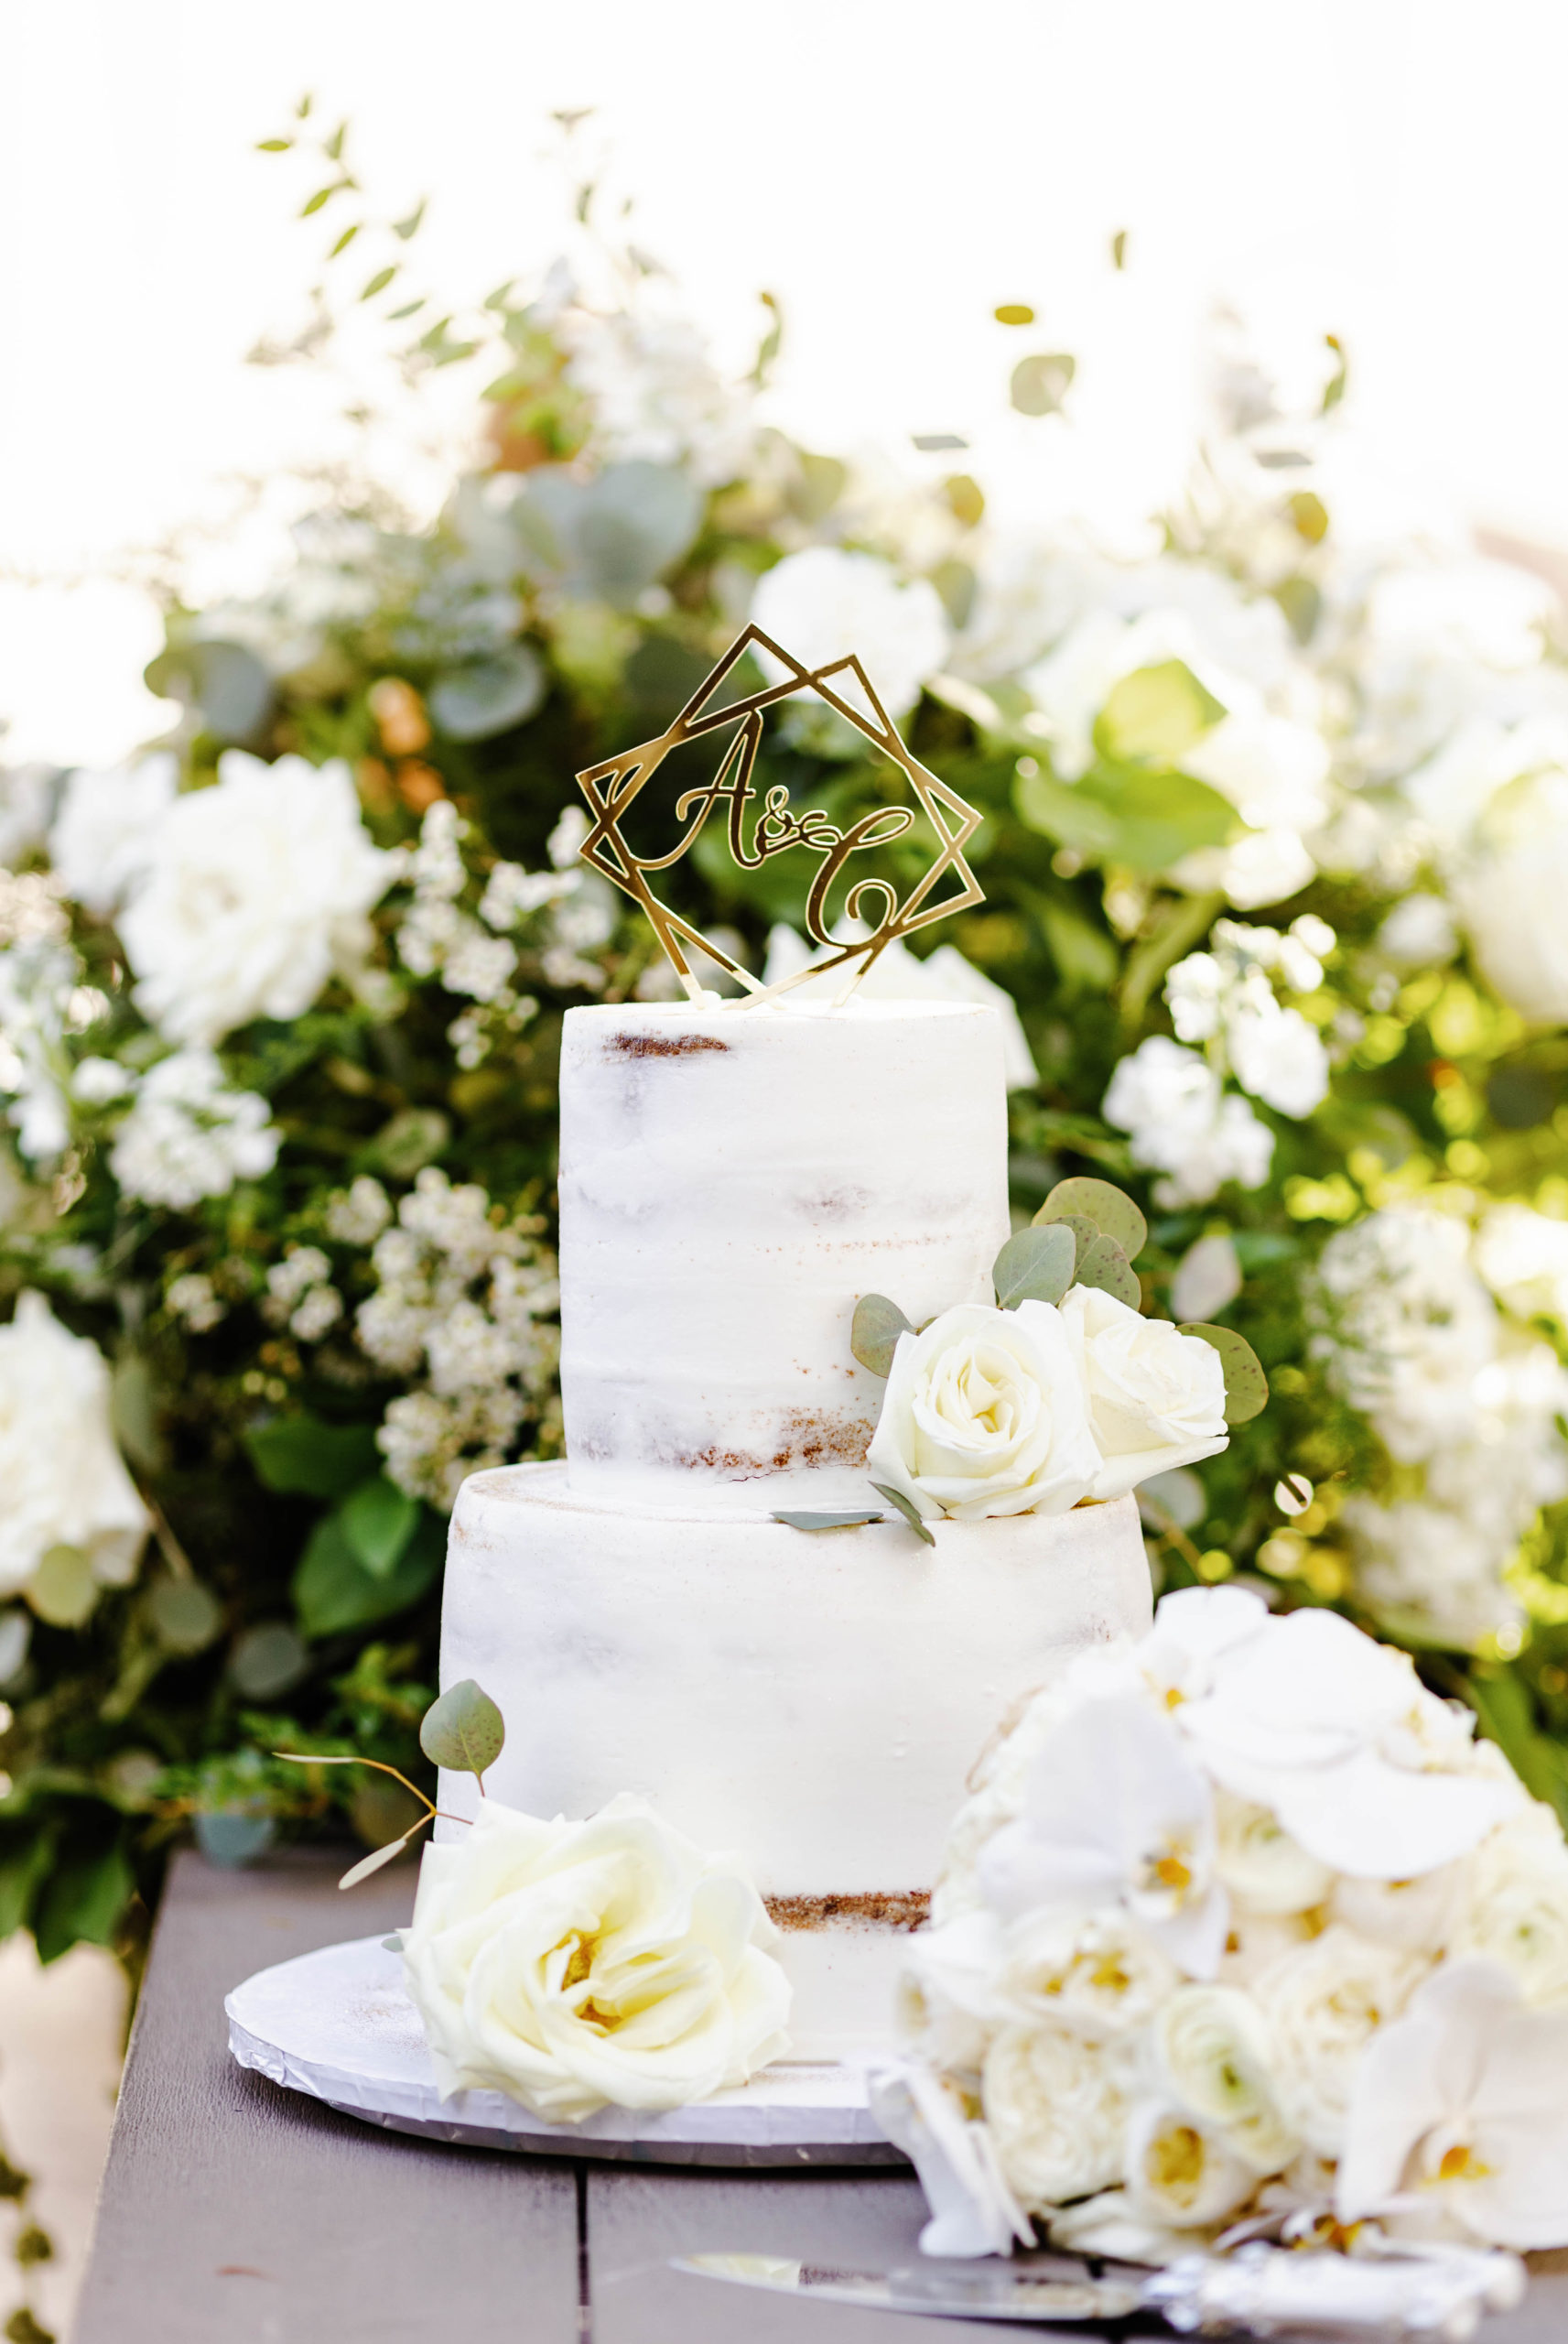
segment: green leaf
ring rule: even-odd
[[[337,128],[324,143],[323,151],[329,159],[341,161],[344,144],[349,125],[346,120],[339,124]]]
[[[249,1429],[243,1436],[244,1447],[264,1486],[277,1492],[338,1500],[379,1468],[373,1427],[364,1424],[337,1425],[303,1414],[276,1417]]]
[[[315,191],[308,200],[301,210],[300,218],[310,217],[321,209],[340,189],[342,181],[334,181]]]
[[[1129,1262],[1136,1259],[1148,1239],[1147,1222],[1134,1201],[1122,1190],[1109,1183],[1081,1175],[1060,1182],[1051,1190],[1033,1220],[1036,1227],[1062,1221],[1085,1221],[1115,1243]]]
[[[402,1110],[392,1117],[373,1138],[366,1155],[371,1165],[398,1179],[411,1179],[446,1147],[452,1130],[448,1117],[437,1109],[416,1107]]]
[[[872,1483],[874,1490],[893,1506],[924,1543],[935,1548],[936,1543],[931,1529],[910,1500],[901,1492],[889,1485]]]
[[[559,584],[568,596],[596,600],[624,610],[688,551],[701,528],[706,507],[702,492],[680,472],[640,459],[610,465],[593,480],[579,480],[565,466],[544,466],[528,474],[527,491],[514,513],[526,562],[533,570]]]
[[[880,1294],[862,1296],[856,1304],[851,1328],[850,1346],[853,1356],[874,1374],[884,1378],[890,1373],[896,1345],[902,1334],[915,1331],[911,1321],[897,1305]]]
[[[294,145],[293,138],[269,138],[255,143],[255,151],[266,153],[277,153],[290,150]]]
[[[432,1515],[427,1514],[395,1569],[381,1578],[366,1570],[348,1540],[339,1514],[319,1520],[310,1536],[293,1578],[292,1590],[300,1631],[309,1641],[348,1632],[397,1613],[425,1595],[440,1573],[444,1546],[443,1525]]]
[[[38,1903],[34,1930],[40,1962],[50,1963],[80,1940],[100,1945],[114,1944],[124,1909],[135,1889],[135,1875],[123,1850],[117,1842],[105,1850],[66,1856],[50,1872]]]
[[[1010,386],[1010,401],[1016,411],[1033,418],[1059,411],[1076,374],[1076,359],[1066,353],[1036,354],[1021,361],[1012,372]]]
[[[1077,1253],[1074,1232],[1066,1228],[1033,1226],[1016,1232],[1001,1246],[993,1266],[992,1275],[998,1307],[1012,1310],[1028,1299],[1054,1305],[1059,1303],[1072,1284]]]
[[[1076,1283],[1088,1289],[1105,1292],[1134,1310],[1141,1307],[1141,1286],[1122,1249],[1111,1237],[1102,1234],[1088,1247],[1077,1266]]]
[[[1207,785],[1184,774],[1135,767],[1099,767],[1091,771],[1077,787],[1085,801],[1098,801],[1113,818],[1117,826],[1113,860],[1147,873],[1162,872],[1199,847],[1222,843],[1236,830],[1238,819],[1228,801]]]
[[[393,223],[393,232],[400,241],[407,242],[416,233],[423,221],[427,204],[427,199],[421,199],[411,213],[406,216],[404,220]]]
[[[439,730],[458,742],[488,739],[527,721],[542,706],[547,689],[547,673],[538,655],[526,644],[514,642],[490,657],[450,669],[435,680],[428,696],[429,710]]]
[[[399,272],[400,264],[394,263],[380,268],[368,279],[358,298],[362,303],[369,300],[386,288]]]
[[[30,1923],[38,1890],[51,1871],[59,1833],[52,1820],[28,1829],[27,1837],[15,1836],[9,1826],[0,1848],[0,1940]]]
[[[431,1763],[449,1771],[470,1771],[482,1782],[483,1772],[494,1763],[504,1744],[504,1723],[500,1709],[474,1680],[466,1679],[448,1688],[426,1713],[418,1731],[421,1749]]]
[[[773,1521],[800,1531],[814,1533],[836,1530],[881,1522],[885,1518],[880,1512],[862,1510],[840,1512],[815,1512],[774,1511],[770,1517]]]
[[[1260,1414],[1270,1397],[1266,1375],[1250,1345],[1233,1329],[1202,1323],[1184,1323],[1178,1331],[1205,1341],[1219,1353],[1224,1369],[1226,1392],[1225,1418],[1227,1425],[1234,1426],[1247,1422]]]
[[[90,1557],[83,1549],[59,1542],[45,1551],[27,1587],[27,1600],[34,1612],[49,1625],[63,1628],[76,1628],[83,1625],[95,1608],[102,1591],[93,1573]]]
[[[1024,303],[1001,304],[994,309],[993,314],[997,321],[1011,327],[1026,326],[1034,322],[1035,311],[1032,306]]]
[[[1120,957],[1114,939],[1064,900],[1055,897],[1042,897],[1036,907],[1047,947],[1066,992],[1108,993],[1114,988],[1120,968]]]
[[[1119,834],[1116,815],[1094,795],[1085,795],[1078,785],[1066,786],[1040,772],[1017,776],[1013,790],[1014,808],[1024,825],[1089,859],[1098,860],[1115,852]]]
[[[343,1503],[339,1515],[344,1536],[362,1566],[375,1579],[385,1579],[393,1572],[406,1549],[420,1519],[420,1503],[398,1488],[383,1473],[362,1482]]]
[[[1093,731],[1099,754],[1111,764],[1150,764],[1170,767],[1227,713],[1226,707],[1208,691],[1184,661],[1172,659],[1136,671],[1119,679],[1108,696]]]
[[[357,1861],[338,1882],[340,1891],[351,1888],[401,1855],[416,1830],[420,1829],[427,1818],[421,1818],[420,1821],[401,1838],[380,1848]]]
[[[337,258],[360,233],[362,223],[357,222],[351,223],[343,230],[331,247],[328,256],[330,260]]]
[[[395,1932],[381,1941],[381,1949],[395,1954],[401,1954],[403,1948],[402,1932]]]

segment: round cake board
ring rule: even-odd
[[[864,2071],[849,2065],[778,2062],[745,2086],[687,2107],[653,2115],[610,2106],[578,2124],[551,2123],[500,2091],[469,2090],[440,2100],[421,2023],[404,1988],[401,1959],[373,1937],[329,1947],[256,1973],[226,1997],[230,2049],[239,2065],[371,2124],[458,2144],[539,2154],[697,2165],[903,2165],[903,2156],[880,2133],[869,2111]]]

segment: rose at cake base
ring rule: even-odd
[[[885,1388],[849,1349],[856,1300],[892,1293],[916,1327],[958,1304],[991,1306],[991,1265],[1009,1232],[1003,1044],[994,1010],[958,1003],[793,1004],[594,1006],[568,1013],[561,1061],[560,1256],[566,1462],[503,1468],[470,1478],[453,1512],[443,1606],[441,1684],[476,1678],[503,1711],[508,1739],[485,1789],[533,1816],[583,1818],[630,1794],[697,1846],[741,1861],[782,1932],[776,1953],[794,1988],[789,2056],[816,2061],[874,2052],[889,2038],[901,1953],[925,1913],[948,1821],[974,1757],[999,1719],[1086,1649],[1147,1631],[1152,1590],[1133,1498],[1076,1504],[1071,1478],[1044,1473],[1052,1512],[1021,1486],[985,1519],[937,1519],[928,1544],[873,1491],[866,1462]],[[1031,1456],[1050,1446],[1052,1392],[1009,1388],[986,1408],[1031,1408]],[[883,1519],[807,1534],[775,1514],[871,1507]],[[475,1811],[473,1778],[443,1774],[439,1804],[455,1817]]]

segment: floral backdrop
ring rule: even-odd
[[[1321,458],[1354,420],[1343,356],[1330,342],[1312,411],[1290,413],[1244,358],[1221,364],[1189,485],[1137,559],[1021,521],[962,471],[914,480],[800,447],[758,418],[777,321],[745,381],[723,379],[667,282],[633,250],[575,231],[572,260],[462,316],[410,291],[418,220],[376,221],[331,137],[303,115],[276,147],[318,156],[340,308],[379,319],[408,399],[460,364],[484,385],[484,454],[427,526],[341,484],[295,527],[293,557],[266,592],[204,606],[171,595],[152,685],[184,710],[172,733],[117,772],[14,769],[0,778],[0,1677],[9,1787],[0,1805],[0,1931],[30,1924],[47,1958],[79,1937],[129,1945],[167,1844],[191,1828],[219,1860],[243,1861],[284,1829],[393,1835],[405,1794],[276,1765],[271,1749],[361,1750],[419,1773],[416,1724],[432,1692],[446,1510],[468,1470],[559,1450],[552,1188],[559,1021],[573,1003],[668,997],[674,982],[641,918],[575,855],[586,827],[571,776],[667,722],[749,616],[813,663],[857,649],[921,758],[984,811],[972,857],[988,901],[879,964],[876,989],[1008,996],[1015,1202],[1025,1219],[1063,1175],[1094,1171],[1131,1186],[1152,1217],[1144,1286],[1162,1310],[1240,1329],[1269,1369],[1274,1402],[1217,1457],[1142,1492],[1152,1569],[1163,1588],[1242,1579],[1280,1609],[1330,1605],[1413,1651],[1432,1687],[1471,1703],[1533,1790],[1568,1814],[1568,690],[1552,596],[1536,577],[1434,542],[1349,542],[1322,486]],[[758,972],[799,965],[805,885],[783,862],[746,873],[704,839],[677,875],[677,907]],[[887,785],[847,725],[798,710],[766,743],[762,780],[836,817],[882,803]],[[1011,403],[1042,432],[1070,429],[1074,368],[1019,308]],[[317,359],[336,329],[330,288],[299,347]]]

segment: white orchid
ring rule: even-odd
[[[1020,1817],[997,1832],[979,1856],[979,1875],[983,1894],[1003,1915],[1122,1905],[1181,1969],[1197,1978],[1213,1976],[1224,1946],[1229,1904],[1216,1876],[1217,1831],[1211,1786],[1185,1752],[1175,1727],[1136,1695],[1122,1695],[1089,1702],[1044,1742],[1032,1768]]]
[[[966,2258],[1007,2253],[1014,2241],[1032,2246],[1033,2231],[1001,2173],[987,2126],[970,2116],[957,2092],[917,2064],[902,2064],[873,2072],[869,2080],[870,2106],[880,2128],[913,2161],[933,2214],[919,2236],[924,2253]]]
[[[1335,1612],[1311,1608],[1269,1622],[1244,1664],[1221,1669],[1212,1692],[1179,1710],[1178,1725],[1212,1778],[1238,1796],[1265,1805],[1307,1852],[1335,1870],[1357,1877],[1388,1880],[1417,1877],[1468,1852],[1519,1801],[1517,1783],[1464,1768],[1471,1756],[1469,1724],[1422,1688],[1407,1655],[1375,1644]]]
[[[1437,1970],[1414,1994],[1403,2017],[1379,2031],[1364,2052],[1356,2078],[1336,2193],[1339,2219],[1351,2223],[1375,2214],[1402,2215],[1416,2228],[1445,2230],[1521,2251],[1559,2244],[1568,2233],[1568,2014],[1530,2012],[1509,1973],[1492,1962],[1454,1962]]]

